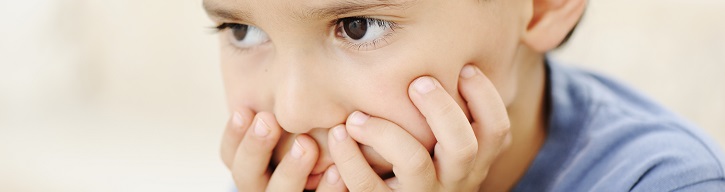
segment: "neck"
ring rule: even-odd
[[[547,123],[546,100],[546,72],[544,62],[544,56],[540,54],[529,54],[520,54],[521,55],[538,55],[517,60],[517,74],[519,78],[517,84],[516,97],[511,104],[507,106],[507,109],[511,123],[512,142],[508,150],[504,151],[500,155],[490,168],[487,178],[481,186],[481,191],[510,191],[526,172],[529,166],[535,158],[545,139],[545,131]],[[526,52],[525,49],[520,52]]]

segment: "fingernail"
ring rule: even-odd
[[[254,130],[256,135],[262,137],[267,136],[270,131],[269,132],[269,128],[267,125],[261,118],[257,118],[257,122]]]
[[[429,92],[435,89],[435,85],[433,81],[430,77],[421,77],[414,81],[414,86],[417,92],[424,94]]]
[[[290,155],[295,158],[297,159],[301,158],[304,153],[304,149],[299,143],[297,139],[295,139],[295,141],[290,152]]]
[[[466,79],[472,77],[476,74],[475,68],[474,67],[470,65],[465,65],[467,66],[464,66],[460,73],[460,75],[461,77]]]
[[[368,120],[370,116],[364,113],[357,111],[356,111],[352,113],[349,118],[349,123],[352,125],[358,125],[358,126],[362,125]]]
[[[392,189],[398,189],[400,188],[400,184],[397,178],[393,178],[389,179],[385,181],[388,187],[390,187]]]
[[[347,137],[347,133],[346,132],[345,127],[341,126],[336,126],[338,127],[333,128],[333,134],[336,140],[338,141],[342,141]]]
[[[234,112],[232,119],[232,125],[234,129],[240,130],[243,125],[243,121],[241,116],[238,112]]]
[[[336,184],[339,180],[340,177],[337,169],[335,165],[331,165],[333,166],[330,166],[325,174],[326,176],[326,181],[330,184]]]

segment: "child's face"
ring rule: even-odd
[[[275,163],[286,153],[296,134],[305,133],[316,139],[321,150],[319,161],[312,174],[322,173],[332,162],[329,157],[326,143],[328,129],[344,122],[349,114],[356,110],[392,121],[404,128],[431,151],[435,140],[425,120],[411,102],[407,94],[408,86],[416,77],[427,75],[437,78],[465,111],[467,111],[457,90],[457,81],[460,69],[467,63],[475,64],[492,80],[508,106],[516,95],[516,67],[514,59],[520,46],[520,37],[526,28],[524,13],[525,1],[483,0],[222,0],[205,0],[205,6],[213,19],[219,24],[230,23],[243,25],[226,25],[220,36],[222,44],[221,59],[223,76],[230,109],[249,108],[257,112],[266,111],[274,113],[279,123],[289,134],[282,138],[275,153]],[[362,147],[369,162],[378,173],[389,173],[392,167],[370,149]]]

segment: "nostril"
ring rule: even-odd
[[[334,97],[334,89],[329,89],[320,84],[313,78],[298,74],[296,75],[291,75],[283,80],[275,89],[274,96],[273,110],[282,128],[291,133],[306,133],[315,128],[330,128],[345,121],[348,111],[344,110],[350,107],[342,104],[347,102],[339,101],[339,97]]]
[[[328,129],[345,122],[347,115],[346,111],[342,110],[342,107],[330,103],[326,103],[311,101],[295,101],[294,104],[286,104],[286,102],[278,102],[274,109],[274,113],[280,126],[286,131],[290,133],[307,133],[316,128],[324,129]]]
[[[297,113],[286,110],[283,110],[275,112],[275,115],[277,119],[280,126],[286,131],[290,133],[305,133],[309,131],[309,128],[304,128],[307,127],[308,122],[305,121],[305,118],[301,117],[301,115],[297,115],[295,114]]]

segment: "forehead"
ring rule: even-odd
[[[247,22],[255,20],[255,15],[263,13],[271,13],[289,15],[295,18],[304,20],[309,19],[330,18],[339,17],[343,15],[360,12],[390,9],[403,9],[422,0],[203,0],[203,6],[209,16],[215,19]]]

